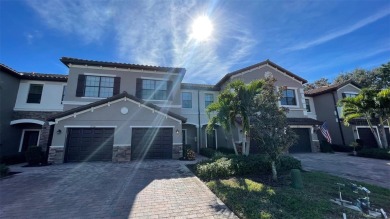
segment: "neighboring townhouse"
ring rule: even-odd
[[[311,107],[315,107],[316,118],[321,121],[326,121],[332,140],[332,144],[349,145],[358,139],[362,140],[364,145],[370,147],[378,147],[374,137],[365,119],[356,119],[350,122],[350,126],[345,126],[343,122],[342,113],[342,107],[338,106],[340,100],[346,97],[356,97],[362,88],[355,82],[350,80],[342,83],[322,87],[305,92],[306,101],[310,101],[309,111]],[[385,128],[388,141],[390,138],[389,127]],[[374,129],[379,133],[375,125]],[[324,140],[321,136],[320,138]]]
[[[0,156],[13,156],[25,152],[30,145],[40,145],[45,150],[48,144],[50,132],[50,125],[45,121],[48,117],[64,110],[61,102],[67,79],[67,75],[18,72],[2,64],[0,66],[0,105],[1,109],[0,150]]]
[[[320,149],[316,129],[323,123],[318,121],[313,100],[306,101],[303,90],[304,79],[268,60],[227,74],[215,85],[181,83],[185,73],[185,68],[162,67],[89,60],[64,57],[60,61],[69,68],[69,75],[38,74],[13,72],[13,77],[20,81],[14,83],[19,86],[13,109],[8,107],[13,119],[8,122],[8,126],[20,126],[21,132],[34,136],[34,132],[39,135],[37,141],[48,153],[48,159],[51,163],[74,162],[87,160],[92,161],[128,161],[141,158],[161,158],[176,159],[182,156],[183,145],[188,143],[195,152],[202,148],[231,148],[232,146],[222,128],[218,124],[212,134],[205,132],[209,118],[206,111],[208,105],[216,101],[219,93],[230,81],[241,80],[248,84],[251,80],[273,77],[277,79],[276,86],[283,91],[284,96],[278,105],[290,108],[287,115],[289,124],[299,136],[298,142],[290,148],[289,152],[316,152]],[[36,97],[41,93],[40,103],[27,103],[28,96]],[[237,145],[241,143],[239,127],[233,132]],[[251,153],[259,152],[255,142],[252,142]]]
[[[293,73],[274,63],[269,60],[264,61],[233,72],[229,73],[222,78],[215,86],[220,89],[224,89],[230,81],[241,80],[245,83],[248,83],[253,80],[259,79],[263,79],[267,77],[273,77],[276,79],[275,86],[279,89],[283,89],[283,98],[279,101],[279,105],[287,108],[290,110],[287,114],[289,126],[293,129],[298,136],[298,140],[289,150],[290,153],[307,152],[317,152],[319,149],[319,144],[316,130],[321,123],[315,119],[315,111],[307,112],[306,104],[304,95],[303,84],[308,82],[306,80]],[[255,141],[251,141],[251,153],[255,153],[259,151]],[[242,141],[238,140],[238,144]]]

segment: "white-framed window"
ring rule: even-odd
[[[182,100],[182,108],[192,108],[192,93],[190,92],[182,92],[182,96],[181,94]]]
[[[351,93],[345,92],[346,93],[342,93],[342,97],[344,98],[351,97],[355,97],[359,94],[355,93]]]
[[[30,84],[29,92],[28,95],[27,99],[27,103],[38,103],[38,105],[41,101],[42,93],[44,84]]]
[[[297,102],[296,93],[294,89],[285,88],[282,92],[281,105],[290,106],[297,106]]]
[[[214,102],[214,94],[205,94],[205,106],[207,109],[208,105],[209,105]]]
[[[87,97],[102,97],[104,98],[113,96],[114,84],[114,77],[97,76],[87,75],[86,74],[85,85],[85,92],[84,96]]]
[[[309,99],[305,99],[306,110],[307,112],[311,112],[310,101]]]
[[[161,80],[142,79],[142,99],[162,100],[167,100],[168,98],[168,85],[167,81]]]

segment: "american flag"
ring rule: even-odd
[[[330,134],[328,130],[328,128],[326,124],[326,122],[324,122],[323,125],[320,126],[320,130],[323,135],[331,145],[332,141]]]

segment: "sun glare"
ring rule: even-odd
[[[197,40],[200,41],[204,41],[208,40],[211,35],[213,30],[213,26],[210,20],[207,16],[200,16],[193,22],[192,29],[192,37]]]

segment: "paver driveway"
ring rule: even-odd
[[[198,178],[197,178],[184,166],[184,162],[172,160],[150,160],[142,162],[134,162],[122,164],[103,162],[76,164],[65,164],[42,167],[18,168],[25,172],[6,179],[0,180],[0,218],[7,218],[134,218],[237,218]]]
[[[339,176],[350,179],[360,181],[390,189],[390,161],[375,159],[359,157],[349,156],[345,153],[336,153],[332,154],[326,153],[308,153],[304,154],[291,154],[302,162],[303,169],[308,170],[314,170],[321,171],[329,173],[333,175]]]

